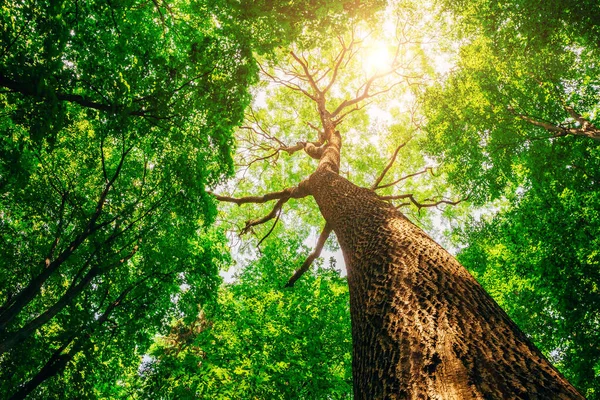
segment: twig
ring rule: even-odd
[[[281,212],[281,208],[280,208],[277,214],[277,215],[276,219],[274,223],[267,234],[258,242],[257,247],[259,248],[263,241],[272,233],[280,218]]]

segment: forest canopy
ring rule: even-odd
[[[0,6],[0,365],[1,397],[30,398],[353,398],[352,343],[348,281],[335,234],[320,213],[321,205],[305,192],[306,179],[322,162],[338,134],[343,140],[338,175],[374,193],[446,245],[553,364],[588,399],[600,399],[600,226],[599,29],[600,7],[597,3],[512,1],[504,4],[477,2],[343,1],[129,1],[14,1]]]

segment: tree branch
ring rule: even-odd
[[[342,50],[338,54],[335,60],[335,64],[333,68],[333,73],[330,81],[323,91],[323,94],[327,93],[331,88],[335,82],[337,75],[346,55],[349,50],[351,50],[354,44],[354,36],[348,46],[346,46],[342,38],[338,37],[339,42],[342,46]]]
[[[319,237],[316,245],[313,251],[306,259],[300,268],[296,270],[285,286],[286,287],[292,287],[295,283],[310,267],[315,259],[319,257],[321,253],[325,243],[329,236],[332,230],[331,226],[326,223]]]
[[[263,241],[269,237],[273,231],[279,220],[281,215],[281,208],[280,208],[277,213],[277,216],[275,221],[270,229],[266,235],[258,242],[257,247],[259,248]]]
[[[317,98],[304,89],[303,89],[298,85],[287,80],[287,81],[279,78],[268,72],[265,69],[259,62],[258,64],[261,72],[274,82],[278,83],[295,91],[299,91],[314,101],[317,101]],[[296,77],[300,79],[300,76],[293,75]],[[315,86],[316,88],[316,83]]]
[[[60,101],[64,101],[74,103],[84,107],[106,112],[111,112],[115,113],[122,109],[122,106],[111,104],[103,104],[82,96],[67,93],[55,92],[53,95]],[[14,92],[20,93],[27,96],[40,96],[34,85],[14,81],[4,76],[0,75],[0,86],[7,88]],[[134,116],[149,117],[157,119],[169,119],[166,117],[161,117],[150,114],[157,110],[151,109],[145,110],[141,109],[129,111],[127,114]]]
[[[570,135],[579,136],[583,136],[600,141],[600,130],[588,120],[579,114],[571,107],[565,105],[564,108],[567,112],[569,116],[579,123],[581,127],[570,127],[553,124],[553,123],[537,119],[528,115],[519,113],[511,106],[507,107],[510,112],[519,118],[531,124],[542,128],[553,133],[552,137],[560,137]]]
[[[415,173],[404,176],[390,183],[389,183],[382,185],[378,185],[378,186],[374,188],[374,190],[381,189],[393,186],[400,182],[410,178],[416,176],[423,174],[429,171],[433,174],[433,170],[432,167],[428,167],[423,170]]]
[[[348,100],[343,100],[338,106],[331,114],[331,117],[334,118],[338,116],[340,112],[346,108],[354,105],[368,98],[390,91],[394,87],[402,82],[397,82],[382,90],[372,94],[369,91],[376,80],[380,79],[393,73],[397,71],[401,66],[398,65],[394,67],[387,71],[374,75],[365,82],[357,91],[356,97],[352,99]],[[358,93],[362,88],[362,93],[358,95]]]
[[[435,201],[428,203],[420,202],[415,199],[413,194],[402,194],[404,195],[399,195],[379,196],[380,199],[387,201],[393,200],[406,199],[410,200],[410,203],[402,203],[397,207],[400,207],[411,204],[411,203],[417,207],[417,209],[436,207],[442,204],[456,205],[464,201],[468,200],[469,196],[458,200],[454,201],[443,199]],[[430,198],[426,200],[431,200]]]
[[[281,191],[269,193],[262,196],[249,196],[240,198],[236,198],[232,197],[219,195],[209,191],[206,193],[213,195],[217,200],[221,201],[234,203],[240,205],[250,203],[255,203],[259,204],[274,200],[281,199],[286,197],[289,198],[289,192],[295,188],[288,188]]]
[[[245,226],[240,233],[242,235],[250,231],[252,227],[262,224],[274,218],[280,211],[283,205],[291,198],[302,198],[308,196],[307,183],[306,180],[301,182],[298,186],[281,190],[283,191],[269,193],[262,196],[251,196],[240,198],[236,198],[218,195],[211,192],[207,193],[214,195],[217,200],[234,203],[240,205],[250,203],[263,203],[274,200],[278,200],[269,214],[261,218],[253,220],[247,221]]]
[[[103,227],[106,223],[97,224],[97,222],[102,212],[109,192],[112,187],[119,176],[126,158],[132,147],[126,150],[124,144],[120,161],[112,177],[106,184],[96,204],[96,208],[83,229],[57,257],[53,261],[49,262],[44,258],[43,263],[44,269],[28,283],[15,297],[11,306],[0,313],[0,330],[5,329],[12,319],[16,317],[26,305],[30,303],[39,293],[42,286],[46,281],[78,248],[90,236]]]
[[[383,179],[394,163],[400,150],[408,144],[408,143],[411,139],[408,140],[408,141],[401,144],[397,147],[385,168],[384,169],[376,180],[373,184],[370,189],[375,190],[379,188],[379,185]]]
[[[288,201],[290,197],[288,196],[279,199],[269,214],[261,218],[247,221],[245,226],[240,233],[240,235],[243,235],[250,231],[254,226],[260,225],[272,219],[276,216],[278,217],[279,214],[283,205]]]
[[[311,87],[315,92],[318,98],[323,98],[324,92],[320,90],[318,86],[308,68],[308,63],[305,58],[301,59],[292,51],[290,51],[290,55],[300,64],[309,83]],[[316,100],[315,98],[311,97],[311,99]]]

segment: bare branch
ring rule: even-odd
[[[238,205],[250,203],[264,203],[273,200],[278,200],[269,214],[261,218],[253,220],[247,221],[245,226],[241,232],[242,235],[250,231],[253,227],[264,223],[274,218],[280,211],[283,205],[291,198],[299,198],[306,197],[309,193],[307,189],[307,181],[302,181],[298,186],[281,190],[283,191],[269,193],[262,196],[251,196],[240,198],[236,198],[217,195],[211,192],[207,192],[213,195],[220,201],[230,202],[238,204]]]
[[[308,68],[308,62],[303,56],[301,60],[293,51],[289,52],[293,58],[300,64],[304,72],[304,76],[307,78],[309,83],[311,87],[315,92],[316,95],[322,99],[323,93],[318,87],[311,73]],[[311,96],[311,99],[316,100],[315,98]]]
[[[275,157],[275,163],[278,159],[278,155],[281,149],[274,149],[276,150],[266,156],[255,158],[246,164],[235,164],[238,166],[249,167],[253,164],[257,162],[267,160],[271,158]]]
[[[299,151],[304,150],[311,158],[320,159],[324,150],[323,142],[318,141],[313,142],[297,142],[296,145],[290,146],[286,146],[284,145],[277,148],[262,146],[253,146],[262,150],[272,149],[272,152],[264,156],[255,158],[246,164],[239,164],[237,165],[248,167],[257,162],[275,158],[276,162],[279,154],[283,151],[291,155]]]
[[[412,139],[409,139],[409,140],[399,145],[394,152],[388,163],[384,169],[376,180],[371,187],[371,190],[375,190],[379,188],[380,188],[379,185],[383,179],[394,163],[400,150],[407,145],[407,143]]]
[[[330,81],[323,91],[323,94],[327,93],[331,88],[337,79],[337,75],[342,64],[348,51],[351,50],[354,44],[354,37],[348,46],[346,46],[342,38],[338,36],[338,39],[343,49],[339,52],[334,61],[335,63],[333,69],[333,73]]]
[[[285,80],[281,79],[266,71],[264,67],[259,63],[258,64],[261,72],[274,82],[278,83],[295,91],[299,91],[314,101],[317,101],[316,97],[298,85],[294,83],[289,80]],[[294,74],[292,75],[300,79],[302,77]],[[316,83],[315,86],[316,88]]]
[[[358,111],[371,104],[371,102],[366,102],[359,106],[357,105],[340,115],[336,118],[333,119],[334,125],[339,125],[344,119],[347,116],[353,112]]]
[[[415,176],[421,175],[425,173],[430,172],[433,176],[433,168],[431,167],[426,167],[425,169],[402,177],[390,183],[384,184],[385,185],[380,185],[373,189],[376,189],[374,190],[381,189],[393,186],[399,183],[400,182]]]
[[[276,216],[279,218],[279,214],[283,205],[288,201],[290,197],[284,197],[279,199],[269,214],[261,218],[247,221],[244,227],[240,233],[240,235],[243,235],[250,231],[254,226],[260,225],[272,219]]]
[[[295,283],[310,267],[315,259],[319,257],[326,241],[330,234],[332,230],[331,226],[326,223],[319,237],[316,245],[313,251],[306,259],[300,268],[294,272],[293,276],[289,280],[285,286],[286,287],[292,287]]]
[[[393,67],[387,71],[374,75],[370,78],[359,88],[357,92],[362,91],[361,95],[357,93],[355,98],[349,100],[345,100],[340,103],[336,109],[331,113],[331,117],[334,118],[338,116],[345,108],[350,107],[362,101],[367,99],[389,91],[394,87],[401,83],[401,80],[395,83],[386,88],[379,91],[375,93],[369,93],[370,89],[376,81],[384,77],[394,73],[402,67],[399,65]]]
[[[406,199],[410,200],[410,203],[404,202],[396,207],[397,208],[411,204],[411,203],[417,207],[417,209],[436,207],[442,204],[456,205],[464,201],[468,200],[469,196],[455,201],[444,199],[437,200],[429,199],[424,200],[427,201],[432,201],[428,203],[423,202],[423,203],[416,200],[413,194],[404,194],[402,195],[378,196],[382,200],[388,200],[386,201],[395,200]]]
[[[239,205],[243,204],[252,203],[263,203],[274,200],[281,199],[286,197],[289,198],[290,187],[281,191],[269,193],[262,196],[249,196],[240,198],[236,198],[225,196],[219,195],[209,191],[207,193],[214,195],[217,200],[227,202],[235,203]]]

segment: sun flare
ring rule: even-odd
[[[365,71],[368,75],[372,75],[378,73],[388,70],[391,66],[392,61],[392,57],[387,47],[380,43],[378,44],[374,44],[365,49],[366,50],[363,57],[363,67]]]

